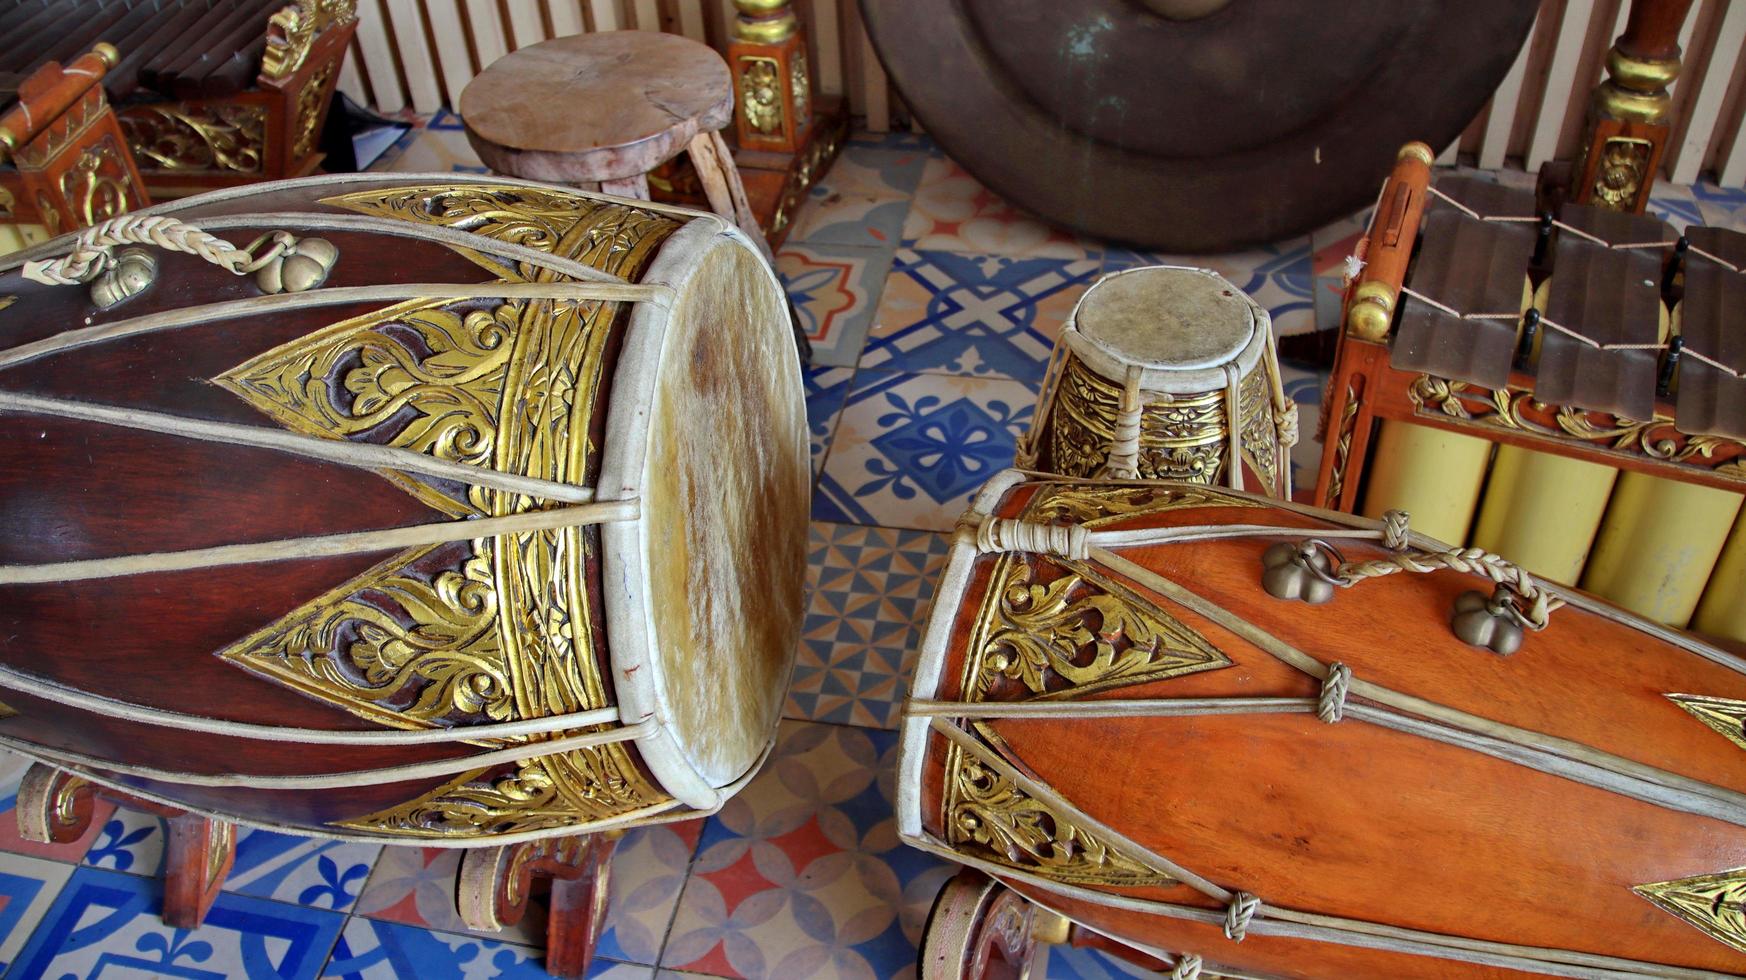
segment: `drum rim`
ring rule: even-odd
[[[1245,291],[1231,283],[1215,270],[1196,266],[1161,264],[1121,270],[1103,277],[1086,290],[1075,303],[1061,336],[1061,343],[1093,372],[1118,385],[1124,384],[1129,366],[1140,367],[1139,387],[1143,390],[1178,395],[1220,390],[1227,386],[1226,365],[1234,365],[1240,376],[1246,376],[1255,369],[1268,345],[1272,329],[1270,313]],[[1179,270],[1203,275],[1232,290],[1249,307],[1251,332],[1233,359],[1182,365],[1132,359],[1082,331],[1078,324],[1086,303],[1103,283],[1118,277],[1159,270]]]
[[[609,663],[622,722],[648,719],[654,723],[635,742],[643,762],[663,790],[691,808],[713,812],[757,774],[773,747],[776,730],[782,719],[780,705],[774,710],[762,752],[734,779],[720,786],[700,773],[670,721],[672,713],[657,647],[653,598],[648,589],[652,548],[647,517],[638,520],[606,524],[601,526],[601,564]],[[596,489],[597,500],[640,498],[648,484],[650,427],[654,394],[663,364],[672,310],[665,304],[642,303],[633,308],[613,378]],[[726,240],[757,255],[757,248],[741,230],[715,215],[700,213],[665,241],[642,277],[642,284],[680,289],[700,266],[702,257]],[[803,391],[798,362],[783,361],[792,367],[794,391],[802,396],[794,435],[801,458],[808,456]],[[780,295],[783,289],[767,262],[759,262],[768,284]],[[790,668],[790,673],[798,648],[786,650]]]

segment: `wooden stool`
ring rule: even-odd
[[[470,143],[485,164],[498,173],[535,180],[570,184],[635,199],[649,200],[646,173],[685,150],[690,154],[712,210],[739,226],[769,256],[769,249],[749,205],[729,148],[718,131],[733,122],[734,87],[726,62],[710,47],[675,35],[641,31],[615,31],[558,38],[518,50],[494,62],[464,88],[459,107]]]

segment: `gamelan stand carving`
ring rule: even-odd
[[[526,910],[535,878],[549,878],[551,886],[546,931],[547,943],[546,970],[555,977],[581,977],[588,971],[601,931],[607,904],[611,858],[622,832],[609,831],[471,850],[464,855],[457,875],[456,902],[462,920],[472,929],[496,931],[521,922]]]
[[[66,843],[79,839],[89,830],[97,796],[164,818],[168,827],[162,919],[168,924],[184,930],[200,926],[234,863],[236,838],[234,825],[152,802],[92,784],[80,776],[37,762],[28,769],[18,789],[16,814],[21,837],[39,843]]]
[[[101,79],[121,59],[116,47],[101,42],[66,67],[52,61],[41,66],[19,85],[19,100],[0,117],[0,163],[10,157],[14,170],[0,170],[0,221],[45,226],[51,236],[86,226],[147,205],[149,201],[129,147],[105,94]]]
[[[1074,928],[1069,920],[1028,900],[980,872],[965,868],[944,885],[931,910],[924,930],[918,962],[920,980],[1006,980],[1028,976],[1039,944],[1065,944]]]

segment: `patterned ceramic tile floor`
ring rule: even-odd
[[[1362,212],[1303,238],[1232,256],[1149,256],[1048,228],[989,192],[919,135],[856,136],[802,209],[776,264],[816,349],[805,379],[816,478],[805,623],[778,744],[760,776],[710,820],[630,831],[615,854],[609,919],[592,976],[622,980],[708,976],[910,978],[926,909],[951,868],[898,843],[892,813],[896,720],[953,521],[980,483],[1011,461],[1013,442],[1027,426],[1044,359],[1075,301],[1104,272],[1160,261],[1210,265],[1269,307],[1281,335],[1337,320],[1337,267],[1365,222]],[[71,845],[39,846],[18,839],[11,813],[22,763],[0,755],[0,971],[7,977],[540,978],[544,927],[537,911],[501,935],[468,932],[452,906],[457,851],[339,844],[250,831],[240,838],[236,867],[205,926],[187,932],[159,921],[165,825],[154,817],[101,804],[92,831]],[[452,114],[442,113],[402,139],[377,168],[401,171],[482,171]],[[1668,219],[1746,228],[1746,191],[1660,186],[1654,209]],[[1312,483],[1320,451],[1313,438],[1324,373],[1286,363],[1287,394],[1301,405],[1303,441],[1293,456],[1295,482]],[[1039,975],[1090,980],[1142,975],[1093,951],[1057,949]]]

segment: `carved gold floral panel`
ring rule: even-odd
[[[1004,554],[998,559],[972,637],[964,688],[969,701],[1072,696],[1114,686],[1135,684],[1229,666],[1233,662],[1192,629],[1139,596],[1079,563],[1045,561],[1035,556]]]
[[[1746,952],[1746,867],[1725,871],[1636,886],[1633,891],[1663,910],[1682,919],[1717,941]]]
[[[1126,886],[1163,886],[1175,883],[1175,877],[1108,842],[1084,826],[1084,819],[1072,810],[1053,807],[1028,792],[993,766],[954,743],[946,748],[945,836],[948,844],[961,851],[1004,866],[1069,883]]]

